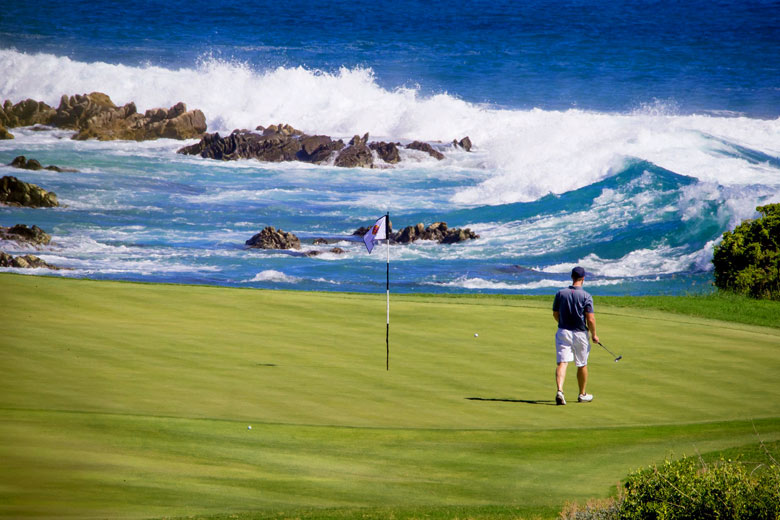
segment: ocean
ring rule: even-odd
[[[13,255],[30,253],[68,270],[31,272],[83,278],[302,290],[384,292],[386,251],[384,244],[369,255],[354,231],[389,211],[394,228],[440,221],[477,232],[479,239],[448,245],[422,241],[389,247],[391,292],[549,294],[567,283],[571,267],[582,264],[589,273],[585,286],[594,294],[637,295],[698,293],[712,291],[712,253],[723,232],[756,215],[756,206],[780,201],[780,1],[605,2],[581,1],[315,2],[25,2],[6,0],[0,10],[0,101],[42,100],[56,108],[62,95],[105,92],[118,106],[133,101],[141,112],[182,102],[205,113],[209,133],[285,122],[305,132],[346,139],[369,132],[370,140],[427,141],[446,155],[442,162],[415,150],[401,150],[401,163],[370,169],[247,160],[224,162],[177,154],[175,150],[197,141],[73,141],[67,131],[14,128],[15,140],[0,141],[0,176],[12,175],[55,192],[64,206],[51,209],[0,207],[0,225],[35,224],[52,234],[54,244],[39,249],[0,241],[0,249]],[[243,243],[267,225],[297,234],[305,251],[341,247],[345,252],[308,257],[281,251],[249,249]],[[79,172],[26,171],[5,166],[20,154]],[[449,144],[467,135],[475,145],[470,153]],[[328,238],[329,246],[313,246],[314,238]]]

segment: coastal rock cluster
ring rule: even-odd
[[[388,234],[390,238],[391,243],[409,244],[418,240],[429,240],[444,244],[450,244],[480,238],[478,235],[468,228],[449,228],[446,222],[435,222],[426,227],[421,222],[413,226],[408,226],[397,232],[392,232],[392,223],[389,224]],[[361,227],[354,231],[352,235],[361,236],[368,232],[369,227]]]
[[[148,110],[143,114],[138,113],[135,103],[131,102],[118,108],[105,93],[95,92],[86,95],[62,96],[59,107],[55,109],[43,102],[30,99],[14,104],[7,99],[0,109],[0,127],[10,128],[22,126],[45,125],[65,129],[76,130],[73,139],[82,140],[94,138],[100,140],[134,140],[138,141],[162,138],[185,139],[200,137],[207,129],[205,117],[201,110],[188,111],[186,105],[180,102],[169,109],[159,108]]]
[[[77,172],[77,170],[59,167],[57,166],[51,165],[44,167],[42,165],[37,159],[28,159],[24,156],[17,156],[9,165],[9,166],[21,169],[31,170],[35,171],[40,170],[46,170],[60,172]]]
[[[0,267],[27,268],[43,268],[55,270],[60,270],[59,267],[47,263],[38,257],[33,255],[23,255],[15,257],[7,253],[0,251]]]
[[[41,207],[54,207],[59,206],[56,194],[45,190],[34,184],[24,182],[12,176],[5,176],[0,179],[0,203],[12,206]]]
[[[51,236],[34,224],[31,228],[24,224],[17,224],[11,227],[6,227],[0,226],[0,240],[13,241],[20,243],[25,243],[38,246],[49,245],[51,242]]]
[[[356,134],[346,145],[341,139],[335,140],[327,135],[308,135],[287,124],[280,124],[267,127],[258,126],[255,131],[245,130],[234,130],[230,135],[223,137],[217,133],[207,134],[197,143],[181,148],[177,153],[188,155],[198,155],[204,158],[223,160],[254,159],[269,162],[298,161],[317,164],[329,162],[333,159],[334,166],[352,168],[358,167],[369,168],[374,167],[374,153],[384,162],[390,164],[398,163],[401,159],[399,151],[400,143],[370,142],[368,132],[361,137]],[[426,152],[438,160],[442,160],[445,156],[428,143],[414,141],[404,148]],[[458,141],[454,141],[454,145],[470,151],[471,147],[470,139],[466,137]]]
[[[277,230],[272,226],[268,226],[245,242],[246,245],[253,248],[272,249],[291,249],[300,250],[300,241],[297,236],[291,233],[285,232],[281,229]]]
[[[468,228],[449,228],[445,222],[437,222],[425,227],[421,222],[414,226],[408,226],[400,231],[393,233],[391,226],[388,232],[392,244],[407,244],[420,240],[429,240],[444,244],[450,244],[479,238],[479,236]],[[244,243],[251,248],[272,249],[287,249],[300,250],[301,246],[300,239],[292,233],[278,230],[271,226],[267,226]],[[335,247],[327,251],[307,251],[304,256],[316,256],[325,252],[330,252],[336,254],[344,253],[343,249]],[[354,232],[352,236],[361,236],[368,232],[368,227],[361,227]],[[312,242],[316,245],[324,245],[329,243],[326,239],[317,238]]]

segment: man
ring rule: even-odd
[[[592,296],[582,288],[585,276],[585,270],[578,266],[571,271],[572,285],[567,288],[559,290],[555,297],[553,305],[553,315],[558,325],[556,336],[556,351],[557,365],[555,373],[555,378],[557,386],[556,405],[566,405],[563,388],[568,363],[574,361],[577,367],[577,376],[579,388],[578,402],[589,402],[593,400],[593,395],[586,393],[586,387],[588,376],[587,364],[590,348],[588,337],[588,331],[594,343],[598,343],[599,339],[596,333],[596,327]]]

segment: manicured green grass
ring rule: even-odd
[[[766,443],[780,440],[780,389],[776,383],[780,340],[775,329],[602,304],[598,319],[601,341],[625,356],[619,364],[599,348],[592,352],[590,366],[593,403],[554,407],[552,335],[555,327],[547,299],[394,296],[391,305],[391,367],[385,371],[385,295],[328,294],[89,281],[4,274],[0,276],[0,305],[4,311],[0,339],[0,515],[14,517],[130,518],[233,515],[243,518],[554,518],[564,502],[607,496],[630,471],[670,457],[732,448],[756,442],[756,430]],[[576,401],[576,379],[572,369],[566,388],[571,401]]]
[[[601,306],[654,310],[731,322],[768,327],[780,328],[780,301],[759,300],[736,294],[722,291],[714,291],[709,293],[674,296],[661,295],[657,296],[595,296],[597,312]],[[511,295],[465,294],[436,295],[437,298],[453,300],[461,299],[472,303],[481,299],[494,301],[535,302],[552,302],[552,296]],[[434,295],[404,295],[400,298],[430,298]]]

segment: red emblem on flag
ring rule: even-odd
[[[378,224],[374,226],[372,230],[372,234],[375,235],[377,234],[379,229],[379,225]]]

